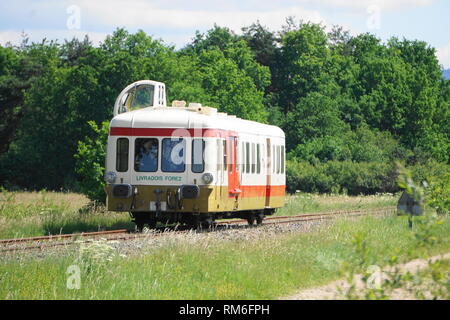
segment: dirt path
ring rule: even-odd
[[[344,289],[344,291],[348,289],[350,285],[346,280],[337,280],[326,285],[303,290],[295,294],[279,298],[282,300],[326,300],[345,299],[345,296],[339,294],[338,288]],[[393,271],[396,266],[403,273],[409,272],[414,273],[427,267],[430,260],[435,261],[441,259],[450,259],[450,253],[448,253],[425,259],[416,259],[404,264],[399,264],[394,267],[388,267],[383,269],[383,271]],[[395,300],[414,299],[414,297],[410,293],[399,290],[395,290],[390,298]],[[357,289],[361,289],[365,287],[360,275],[356,275],[354,281]]]

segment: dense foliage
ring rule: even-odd
[[[400,160],[410,166],[433,161],[444,163],[450,162],[450,81],[444,79],[434,49],[422,41],[393,38],[384,43],[371,34],[352,35],[337,26],[328,34],[320,24],[297,23],[290,18],[280,32],[273,32],[257,23],[243,29],[243,35],[237,35],[228,29],[217,26],[203,34],[197,32],[190,44],[180,50],[152,38],[142,31],[132,34],[119,28],[99,46],[93,46],[89,39],[66,41],[62,44],[47,42],[29,44],[25,39],[20,47],[6,46],[0,48],[0,184],[11,187],[83,190],[94,199],[100,198],[104,138],[107,128],[102,122],[111,120],[114,99],[127,84],[140,79],[153,79],[167,84],[169,102],[175,99],[202,103],[246,119],[269,123],[282,127],[286,133],[288,158],[288,190],[327,192],[371,193],[396,190],[394,160]]]

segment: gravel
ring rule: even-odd
[[[65,245],[50,247],[43,247],[42,249],[20,250],[23,247],[28,246],[24,242],[7,247],[19,249],[17,251],[3,252],[0,255],[0,261],[12,259],[15,260],[21,260],[30,258],[35,259],[42,259],[54,256],[56,257],[77,255],[81,247],[102,242],[115,249],[119,255],[128,255],[148,254],[157,249],[170,246],[187,245],[211,246],[219,243],[228,242],[242,242],[249,243],[278,236],[284,234],[291,234],[309,232],[324,224],[329,224],[330,220],[317,220],[313,221],[295,222],[289,223],[264,225],[257,227],[248,227],[241,225],[233,225],[227,228],[220,226],[215,230],[198,232],[193,230],[176,232],[172,231],[167,231],[163,232],[144,229],[144,233],[126,240],[115,240],[109,241],[108,238],[97,238],[82,242],[72,241],[65,242]],[[41,245],[45,246],[46,242],[33,243],[33,247]]]

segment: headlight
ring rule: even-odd
[[[213,175],[210,173],[205,173],[202,175],[202,179],[204,183],[209,184],[213,182]]]
[[[106,183],[110,183],[111,184],[115,182],[117,177],[117,174],[116,173],[112,171],[108,171],[107,173],[106,171],[104,178]]]

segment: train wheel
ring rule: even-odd
[[[200,231],[202,228],[202,224],[200,218],[197,216],[191,216],[187,222],[187,226],[188,224],[189,228],[194,229],[198,231]]]
[[[139,222],[137,221],[135,222],[136,226],[136,231],[140,233],[143,231],[144,227],[144,223],[139,221]]]
[[[150,229],[155,229],[157,224],[157,223],[156,219],[151,219],[148,221],[148,225]]]
[[[203,219],[202,220],[200,223],[200,229],[206,230],[210,229],[214,227],[214,221],[213,217],[207,217]]]
[[[249,226],[253,226],[253,225],[255,221],[255,217],[256,216],[252,215],[248,217],[247,220]]]
[[[262,213],[260,213],[256,215],[256,223],[258,226],[262,224],[264,218],[264,214]]]

